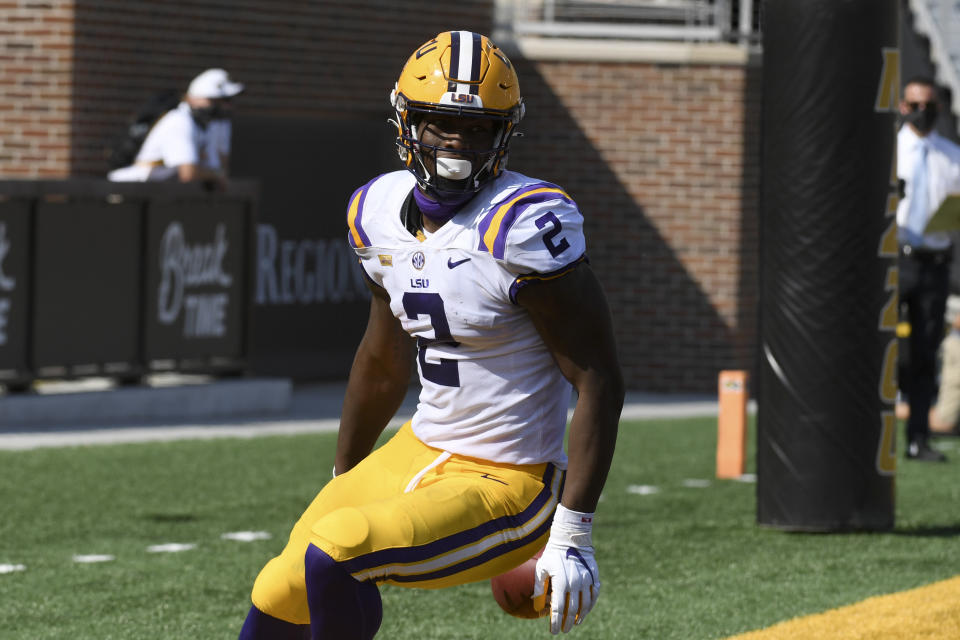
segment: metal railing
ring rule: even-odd
[[[514,0],[507,3],[513,36],[528,36],[607,39],[724,42],[748,42],[760,40],[759,2],[752,0]]]

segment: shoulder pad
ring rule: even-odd
[[[351,245],[355,249],[370,246],[371,242],[363,228],[363,205],[368,191],[371,186],[380,176],[377,176],[354,192],[348,201],[347,220],[349,230],[348,235],[348,239]]]
[[[542,182],[525,186],[505,199],[482,218],[479,225],[479,250],[491,253],[495,259],[504,261],[510,269],[518,273],[537,272],[552,272],[580,258],[586,249],[583,234],[583,218],[571,197],[558,186]]]
[[[399,210],[400,206],[414,183],[414,178],[408,171],[402,170],[379,175],[355,191],[349,199],[347,212],[348,240],[351,246],[356,249],[370,246],[378,241],[376,230],[384,225],[377,223],[378,216],[391,215]]]
[[[481,220],[479,226],[480,241],[478,249],[490,253],[496,258],[501,259],[505,258],[505,249],[509,232],[516,222],[531,206],[546,203],[562,203],[573,204],[572,199],[558,186],[548,183],[533,183],[516,191],[492,208]]]

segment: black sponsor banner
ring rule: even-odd
[[[30,274],[30,200],[7,200],[0,202],[0,380],[20,379],[27,376],[28,360],[28,314]]]
[[[235,122],[232,167],[235,176],[255,176],[261,185],[258,218],[252,251],[253,321],[250,360],[254,374],[291,376],[300,379],[337,378],[345,379],[368,318],[369,296],[357,258],[347,241],[346,211],[350,194],[375,176],[400,166],[392,143],[395,136],[380,113],[365,120],[331,121],[245,117]]]
[[[761,355],[758,426],[758,519],[761,524],[792,530],[886,530],[894,523],[895,421],[891,407],[895,398],[896,251],[895,194],[890,192],[895,143],[895,111],[899,94],[898,0],[783,0],[765,4],[763,43],[763,174],[761,232]]]
[[[244,355],[244,332],[246,328],[246,300],[247,231],[248,203],[241,201],[155,201],[149,207],[147,213],[144,297],[145,357],[148,362],[198,360],[200,368],[215,359],[240,360]]]
[[[33,267],[32,359],[37,373],[42,376],[47,368],[57,369],[54,374],[85,374],[107,372],[123,373],[136,370],[139,359],[139,283],[142,220],[141,206],[136,203],[79,202],[63,201],[49,202],[41,200],[36,204]]]
[[[271,224],[261,223],[256,226],[256,259],[252,292],[254,305],[254,343],[258,349],[255,361],[257,371],[274,375],[286,375],[298,378],[346,378],[355,351],[366,325],[370,294],[356,256],[344,237],[283,237],[281,229]]]

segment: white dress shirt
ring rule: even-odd
[[[897,177],[906,183],[905,196],[899,203],[897,211],[898,235],[901,245],[921,246],[927,249],[936,250],[947,249],[950,245],[950,240],[946,233],[925,234],[922,238],[912,237],[906,226],[913,189],[912,183],[916,164],[920,156],[921,137],[917,135],[911,127],[905,124],[899,131],[897,141]],[[928,212],[927,223],[940,206],[948,194],[960,193],[960,146],[932,131],[925,138],[928,145],[927,160]]]

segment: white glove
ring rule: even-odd
[[[566,633],[576,624],[580,624],[596,603],[600,586],[599,575],[592,545],[592,531],[593,513],[584,513],[570,510],[559,504],[553,520],[549,539],[536,565],[534,589],[534,608],[539,611],[545,609],[547,590],[551,591],[550,614],[550,630],[552,634]]]

